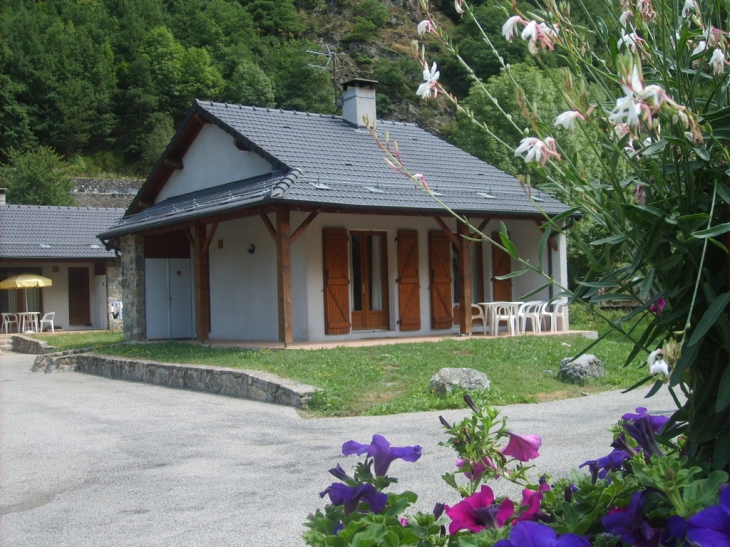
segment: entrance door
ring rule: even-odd
[[[493,301],[512,301],[512,279],[498,280],[497,276],[503,276],[511,272],[511,256],[496,246],[492,244],[492,263]],[[500,237],[498,232],[492,232],[492,239],[495,241],[500,241]]]
[[[386,234],[381,232],[351,232],[350,236],[351,246],[352,298],[352,329],[389,329],[389,314],[387,282],[387,267]]]
[[[89,271],[89,267],[68,267],[68,274],[69,317],[69,325],[78,326],[91,326],[90,315]]]
[[[147,336],[148,340],[157,339],[184,339],[192,337],[193,330],[191,282],[191,270],[190,259],[181,259],[147,258],[145,262],[145,287]]]

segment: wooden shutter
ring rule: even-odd
[[[407,331],[420,330],[421,326],[420,315],[420,294],[418,244],[418,232],[413,230],[398,230],[397,235],[398,273],[399,308],[400,330]]]
[[[511,279],[501,280],[496,279],[496,277],[505,275],[511,272],[511,256],[495,245],[492,245],[492,263],[493,301],[512,301],[512,283]],[[500,242],[500,236],[498,232],[492,232],[492,240]]]
[[[350,332],[351,325],[350,319],[349,284],[348,251],[348,235],[345,229],[323,229],[324,295],[325,330],[325,334],[346,334]]]
[[[431,321],[433,329],[444,329],[451,328],[453,324],[452,290],[451,255],[451,242],[444,232],[438,231],[429,232],[429,256],[430,278]]]

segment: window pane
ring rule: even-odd
[[[351,238],[352,243],[351,248],[352,265],[351,269],[352,279],[352,297],[351,299],[353,311],[362,311],[363,309],[362,295],[363,291],[361,260],[361,236],[357,235],[353,235]]]
[[[382,253],[381,235],[368,236],[368,253],[370,261],[370,311],[381,311],[383,308],[383,300],[382,296],[383,292],[382,267],[381,261]]]

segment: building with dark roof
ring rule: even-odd
[[[50,287],[23,291],[9,290],[0,291],[0,309],[4,314],[24,311],[55,312],[54,326],[58,329],[121,329],[121,285],[120,260],[113,250],[106,250],[95,235],[123,216],[124,209],[80,207],[9,205],[5,203],[3,190],[0,206],[0,280],[22,273],[35,273],[51,279],[54,284]]]
[[[568,210],[564,204],[539,191],[527,192],[515,178],[409,123],[378,121],[378,134],[396,141],[407,168],[426,175],[432,196],[384,163],[384,156],[363,124],[363,115],[375,120],[375,92],[372,81],[356,80],[344,84],[343,117],[197,101],[120,221],[107,227],[98,235],[107,247],[121,250],[123,273],[136,282],[125,290],[125,339],[177,338],[306,341],[472,332],[471,317],[461,317],[455,327],[453,304],[516,299],[545,284],[544,278],[532,272],[512,279],[496,279],[519,266],[497,246],[469,241],[465,228],[446,212],[444,205],[464,216],[490,237],[504,226],[522,257],[538,263],[560,284],[568,281],[564,236],[550,235],[546,256],[538,257],[541,223]],[[546,288],[533,297],[548,299],[553,290]]]

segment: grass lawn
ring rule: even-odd
[[[64,350],[73,349],[78,349],[91,347],[98,348],[106,345],[115,344],[122,342],[122,332],[98,331],[89,332],[81,331],[75,332],[70,332],[35,335],[29,335],[33,338],[47,343],[51,346],[55,346]]]
[[[252,351],[235,348],[208,348],[185,343],[168,342],[159,344],[101,347],[98,352],[168,362],[203,364],[265,371],[323,388],[310,406],[313,414],[330,416],[373,415],[464,407],[461,394],[439,397],[429,392],[429,381],[434,372],[443,367],[469,367],[486,373],[491,382],[491,389],[482,396],[474,397],[479,403],[500,405],[531,402],[578,396],[583,392],[629,387],[646,375],[643,360],[625,368],[622,365],[632,346],[630,342],[615,339],[605,340],[592,350],[605,364],[606,377],[585,386],[570,385],[556,380],[560,359],[574,355],[591,342],[578,335],[543,337],[524,336],[494,340],[475,338],[434,342],[320,350],[268,350]]]

